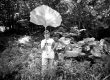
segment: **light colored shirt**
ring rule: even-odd
[[[54,41],[52,38],[50,38],[47,40],[45,39],[41,41],[41,47],[42,49],[46,42],[46,45],[47,43],[46,47],[42,52],[42,58],[54,58],[54,52],[52,48],[52,45]]]

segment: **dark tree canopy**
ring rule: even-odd
[[[95,37],[99,36],[100,29],[102,30],[109,29],[109,25],[110,18],[109,20],[110,14],[110,1],[108,0],[1,0],[0,3],[0,21],[2,21],[5,26],[10,28],[10,30],[13,29],[19,30],[17,29],[22,28],[22,30],[26,29],[27,31],[32,30],[29,32],[32,32],[36,25],[33,25],[33,24],[29,22],[29,18],[30,12],[31,11],[38,6],[44,4],[49,6],[58,11],[61,15],[63,20],[61,26],[66,27],[64,28],[74,27],[74,25],[78,25],[78,28],[84,28],[90,31],[91,32],[87,34],[90,34]],[[23,23],[18,21],[19,20],[20,20],[23,19],[24,21]],[[18,13],[18,15],[15,14]],[[36,29],[39,30],[41,30],[40,29]],[[40,27],[41,28],[42,30],[42,27]],[[19,24],[19,28],[18,26]],[[21,26],[23,27],[20,27]]]

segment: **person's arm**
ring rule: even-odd
[[[54,40],[53,38],[52,40],[52,50],[54,51],[58,45]]]
[[[41,41],[41,50],[44,50],[46,45],[45,42],[46,41]]]
[[[53,39],[52,42],[52,49],[55,50],[57,46],[56,45],[55,41]]]
[[[56,43],[54,41],[52,44],[52,48],[54,51],[56,47]]]
[[[54,41],[53,46],[53,50],[54,50],[58,47],[58,43],[55,43]]]

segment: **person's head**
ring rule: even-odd
[[[45,39],[49,39],[50,37],[50,33],[47,29],[45,32],[44,30],[44,35]]]

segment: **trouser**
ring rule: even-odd
[[[53,68],[54,58],[42,58],[42,76],[46,75],[45,74],[45,72],[48,68],[49,69]]]

